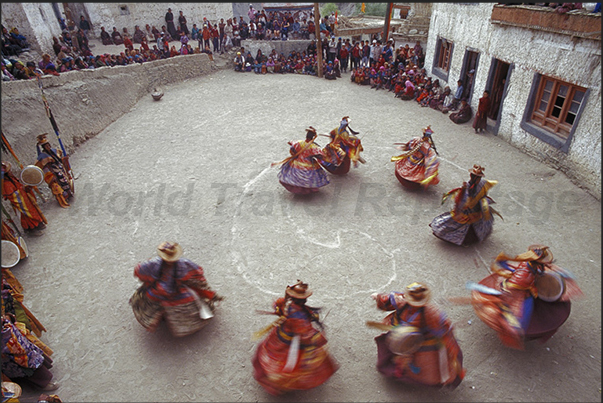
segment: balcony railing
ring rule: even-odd
[[[575,10],[567,13],[561,14],[548,7],[525,5],[515,5],[511,6],[503,5],[494,5],[491,17],[491,23],[495,24],[515,26],[528,29],[552,32],[577,37],[601,41],[601,13],[590,13],[585,10]]]

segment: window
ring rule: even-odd
[[[452,52],[454,44],[444,38],[437,38],[436,46],[433,63],[432,74],[445,81],[448,81],[448,77],[452,56]]]
[[[126,5],[120,5],[119,7],[121,16],[122,15],[128,15],[130,14],[129,7]]]
[[[451,49],[451,44],[445,39],[440,39],[438,42],[437,58],[436,63],[436,67],[441,69],[445,71],[448,71],[450,67]]]
[[[587,89],[544,76],[543,76],[534,102],[535,106],[531,118],[532,122],[552,132],[565,139],[567,139],[575,121]]]
[[[535,73],[529,100],[520,126],[529,133],[547,143],[567,152],[581,115],[587,101],[590,90],[558,79]]]

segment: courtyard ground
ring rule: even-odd
[[[163,88],[165,95],[158,103],[149,96],[96,136],[77,148],[70,159],[76,179],[76,195],[70,209],[61,209],[53,200],[41,205],[50,223],[43,236],[27,239],[31,255],[12,269],[25,288],[25,303],[48,330],[41,338],[54,350],[52,371],[61,386],[56,392],[65,402],[238,401],[412,402],[600,401],[601,393],[601,204],[561,173],[537,161],[492,134],[475,135],[469,124],[455,125],[442,113],[394,98],[393,94],[351,84],[347,74],[335,81],[297,75],[259,75],[225,70]],[[479,320],[471,306],[445,304],[442,297],[467,296],[465,281],[478,281],[490,273],[488,267],[498,253],[520,254],[533,242],[549,245],[559,265],[573,272],[586,296],[573,303],[570,317],[548,343],[529,342],[523,352],[503,347],[494,332]],[[365,326],[366,320],[380,320],[386,314],[376,309],[371,293],[399,290],[413,281],[424,281],[432,287],[435,302],[448,313],[464,356],[467,376],[454,391],[406,385],[384,379],[375,369],[377,330]],[[314,292],[308,304],[324,307],[327,339],[340,368],[330,380],[318,388],[277,397],[267,394],[252,377],[253,334],[274,319],[254,312],[267,309],[297,278],[309,283]],[[155,247],[164,240],[180,242],[187,257],[201,265],[212,288],[225,297],[213,322],[197,334],[176,340],[163,326],[153,335],[137,324],[127,300],[140,284],[132,275],[136,263],[156,255]],[[310,125],[327,134],[347,114],[351,117],[350,126],[361,133],[367,163],[341,177],[331,176],[331,183],[315,195],[302,197],[287,192],[277,181],[278,168],[269,165],[288,156],[287,141],[301,139]],[[441,195],[469,178],[468,169],[475,163],[485,166],[486,178],[500,181],[490,194],[504,220],[496,218],[493,234],[480,244],[464,248],[434,238],[427,224],[450,205],[440,205]],[[440,184],[420,192],[408,191],[397,182],[390,157],[399,153],[392,145],[418,135],[430,124],[441,159]],[[23,402],[35,401],[40,392],[25,388]]]

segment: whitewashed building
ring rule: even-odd
[[[428,74],[439,78],[455,92],[458,80],[462,81],[465,88],[464,94],[475,112],[484,90],[488,90],[493,103],[488,120],[488,132],[495,134],[531,155],[562,171],[589,190],[599,200],[601,193],[601,14],[578,10],[563,14],[544,6],[498,5],[494,3],[433,3],[426,53],[425,66]]]

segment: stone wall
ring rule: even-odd
[[[176,26],[179,13],[181,9],[187,20],[187,25],[190,31],[194,22],[201,27],[204,16],[212,22],[219,21],[223,17],[225,21],[233,16],[233,3],[80,3],[77,8],[83,8],[88,16],[93,29],[89,33],[90,38],[100,38],[100,29],[103,25],[107,32],[111,32],[114,25],[121,33],[124,27],[133,34],[135,25],[139,25],[144,31],[145,24],[154,25],[159,29],[165,24],[165,16],[168,7],[172,8]],[[22,34],[27,38],[36,56],[45,53],[54,54],[52,47],[52,37],[61,35],[61,28],[52,7],[52,3],[12,3],[2,2],[1,7],[1,21],[9,30],[13,27],[17,27]],[[80,13],[73,10],[75,23],[79,25]],[[57,4],[63,16],[65,9],[62,2]]]
[[[114,25],[121,33],[125,26],[133,35],[135,25],[139,25],[143,31],[146,24],[155,25],[160,31],[162,25],[166,25],[165,20],[165,15],[170,7],[174,16],[174,24],[178,26],[179,11],[182,11],[187,20],[187,26],[190,30],[194,24],[201,28],[204,16],[212,23],[218,22],[222,18],[226,20],[233,17],[233,3],[208,3],[192,2],[190,3],[84,3],[93,27],[93,33],[94,37],[100,37],[100,29],[102,25],[110,33]],[[125,6],[128,10],[121,10]]]
[[[143,97],[149,97],[155,86],[161,86],[208,74],[215,66],[206,54],[194,54],[126,66],[106,67],[90,70],[73,71],[56,76],[45,76],[41,79],[45,95],[59,128],[62,141],[68,152],[72,152],[77,145],[99,133],[130,110]],[[47,132],[52,143],[58,146],[54,131],[46,114],[37,80],[22,80],[1,83],[1,91],[2,129],[19,158],[26,164],[35,162],[36,135]]]
[[[492,24],[490,20],[494,4],[481,3],[469,4],[434,4],[426,52],[425,67],[431,76],[437,37],[441,36],[454,43],[448,83],[441,81],[443,85],[449,85],[454,93],[459,78],[466,49],[479,52],[480,57],[475,79],[474,95],[471,101],[473,111],[477,110],[478,100],[486,86],[493,57],[514,65],[508,85],[508,92],[502,104],[502,113],[497,135],[525,152],[565,173],[579,184],[590,190],[597,198],[601,198],[601,41],[573,37],[564,34]],[[528,100],[535,72],[590,89],[590,94],[567,153],[542,141],[525,131],[520,125]]]

